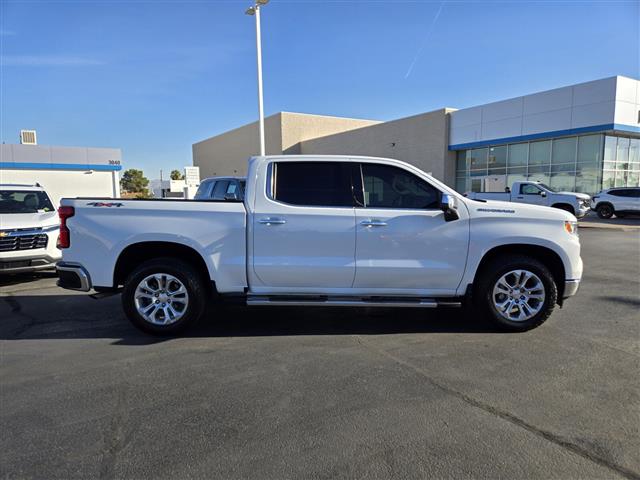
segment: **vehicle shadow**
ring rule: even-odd
[[[23,284],[27,285],[31,283],[39,280],[56,278],[57,274],[55,270],[51,269],[52,270],[42,270],[34,272],[20,273],[0,273],[0,287],[5,287]]]
[[[365,335],[463,333],[492,333],[498,331],[474,315],[466,313],[460,309],[292,307],[253,307],[212,305],[202,322],[180,335],[188,338],[297,336],[302,335]],[[119,295],[96,301],[84,295],[55,295],[51,296],[23,295],[17,294],[0,297],[0,340],[53,339],[114,339],[114,345],[147,345],[167,341],[171,337],[157,337],[146,334],[133,327],[121,312]]]

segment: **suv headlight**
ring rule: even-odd
[[[565,221],[564,224],[564,228],[566,232],[573,235],[577,235],[578,233],[578,223],[573,221]]]

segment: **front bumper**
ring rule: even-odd
[[[92,286],[90,275],[83,266],[79,264],[63,262],[59,262],[56,266],[56,270],[59,278],[57,282],[57,285],[62,288],[79,291],[87,292],[91,290]]]
[[[576,212],[576,218],[582,218],[590,212],[591,208],[590,204],[585,204],[587,205],[581,205]]]
[[[4,257],[0,258],[0,274],[32,272],[45,269],[53,269],[58,258],[47,255],[22,255],[20,256]]]
[[[573,279],[571,280],[565,280],[564,290],[563,293],[562,298],[565,299],[575,295],[577,292],[579,288],[580,283],[580,279]]]

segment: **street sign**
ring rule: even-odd
[[[195,166],[186,166],[184,167],[186,186],[195,186],[199,185],[200,181],[200,176],[199,167]]]

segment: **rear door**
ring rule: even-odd
[[[353,163],[336,161],[295,161],[281,160],[271,162],[268,166],[266,196],[258,195],[253,216],[253,268],[258,284],[252,286],[252,290],[260,293],[281,291],[307,293],[320,293],[352,287],[355,271],[355,215],[353,204],[351,173]]]

